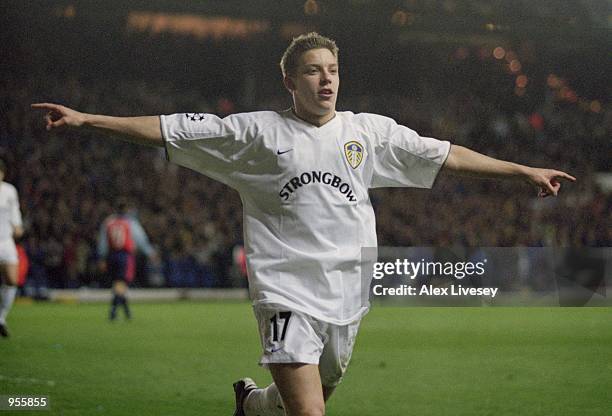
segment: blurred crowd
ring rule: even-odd
[[[0,155],[8,164],[7,180],[18,188],[27,232],[22,242],[30,258],[30,280],[56,288],[107,285],[96,269],[96,240],[102,220],[113,211],[114,202],[120,198],[129,201],[162,259],[161,267],[154,270],[142,261],[135,284],[142,286],[179,286],[222,287],[246,285],[242,253],[242,210],[238,193],[212,180],[166,162],[163,150],[143,148],[87,132],[66,131],[50,134],[44,131],[43,114],[29,110],[30,102],[49,101],[62,103],[82,111],[115,115],[138,115],[180,112],[212,112],[222,115],[236,111],[289,108],[289,96],[271,96],[259,100],[256,105],[244,106],[225,96],[204,97],[195,89],[180,88],[170,82],[102,78],[91,80],[74,75],[51,76],[33,73],[24,78],[8,72],[0,81]],[[612,195],[601,190],[594,179],[597,172],[609,172],[612,109],[604,102],[598,112],[547,97],[527,110],[510,102],[500,105],[498,96],[471,87],[445,93],[423,79],[414,94],[351,95],[351,91],[342,91],[338,109],[385,114],[427,136],[450,140],[491,156],[530,165],[562,169],[579,178],[575,184],[563,184],[559,198],[537,199],[537,192],[524,183],[440,176],[432,190],[404,189],[372,190],[372,198],[377,215],[378,236],[380,245],[441,246],[610,246],[612,242]]]

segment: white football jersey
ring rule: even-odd
[[[16,189],[13,185],[6,182],[0,182],[0,241],[13,241],[13,227],[22,227],[22,219],[20,211],[18,195]]]
[[[281,112],[269,111],[235,114],[222,119],[212,114],[192,113],[160,116],[162,131],[169,160],[220,181],[237,190],[242,198],[244,218],[244,234],[251,299],[255,305],[271,304],[302,312],[332,324],[344,325],[360,318],[368,309],[367,301],[362,301],[361,261],[361,247],[375,247],[377,243],[374,214],[367,189],[378,187],[431,187],[449,152],[451,143],[424,137],[386,117],[372,114],[354,114],[350,112],[336,112],[336,116],[323,126],[317,127],[296,117],[291,110]]]

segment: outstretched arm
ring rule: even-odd
[[[492,158],[476,152],[461,146],[453,145],[452,144],[449,155],[443,167],[446,170],[452,173],[488,178],[511,178],[523,180],[531,184],[536,185],[539,189],[539,196],[546,197],[552,195],[557,195],[561,185],[558,179],[564,179],[572,182],[576,180],[573,176],[561,171],[550,169],[535,168]]]
[[[163,146],[159,116],[127,117],[116,117],[82,113],[61,105],[50,103],[37,103],[31,105],[32,108],[46,110],[48,111],[44,118],[46,122],[46,129],[49,131],[53,129],[65,127],[86,127],[117,134],[123,139],[133,143],[151,146]]]

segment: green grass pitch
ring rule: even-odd
[[[612,414],[612,314],[610,308],[403,308],[378,306],[364,319],[346,378],[329,402],[327,414],[336,416],[371,415],[479,415],[580,416]],[[17,414],[102,415],[231,415],[233,411],[232,382],[248,374],[263,386],[270,381],[269,374],[256,365],[260,351],[255,321],[249,304],[225,302],[197,303],[133,304],[134,321],[128,323],[121,320],[111,324],[106,319],[108,306],[100,304],[71,305],[61,304],[16,305],[8,318],[13,337],[0,340],[0,394],[49,395],[52,408],[50,412],[21,412]]]

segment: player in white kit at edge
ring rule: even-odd
[[[17,292],[18,270],[18,256],[14,238],[19,238],[23,233],[22,219],[19,204],[19,200],[16,188],[12,185],[3,181],[6,173],[6,164],[0,159],[0,271],[2,278],[2,285],[0,289],[0,336],[5,337],[9,336],[6,319],[14,301]]]
[[[46,128],[87,126],[119,134],[134,143],[164,146],[170,161],[202,173],[226,184],[240,192],[244,210],[244,230],[250,293],[259,327],[263,351],[260,363],[271,370],[274,383],[260,390],[248,377],[235,383],[236,415],[324,415],[327,399],[341,380],[349,362],[360,320],[369,308],[362,300],[361,247],[376,247],[375,220],[367,189],[378,187],[432,187],[441,168],[450,172],[477,176],[521,179],[539,187],[541,196],[556,195],[560,186],[558,178],[575,179],[562,171],[533,168],[490,158],[449,142],[424,137],[386,117],[372,114],[357,114],[335,111],[339,82],[338,49],[333,41],[314,32],[294,39],[281,60],[283,82],[293,98],[293,108],[280,112],[268,111],[234,114],[222,119],[212,114],[193,113],[143,117],[113,117],[81,113],[60,105],[48,103],[34,104],[34,108],[47,109]]]

